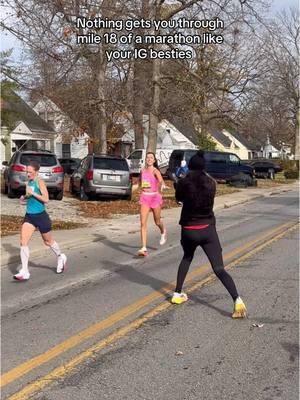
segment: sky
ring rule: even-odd
[[[21,54],[22,50],[22,43],[19,41],[12,35],[8,33],[1,31],[0,34],[1,35],[0,46],[1,51],[6,50],[13,48],[12,60],[16,62],[20,59]],[[299,7],[299,3],[298,0],[273,0],[273,2],[271,8],[271,13],[275,14],[285,8],[285,9],[291,6]]]

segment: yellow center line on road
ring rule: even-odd
[[[173,282],[168,284],[159,290],[151,292],[150,294],[127,306],[118,311],[107,318],[94,324],[43,353],[25,362],[5,373],[1,377],[1,386],[3,387],[40,366],[71,349],[102,331],[123,320],[127,317],[153,302],[153,301],[163,297],[173,288],[175,283]],[[224,256],[225,261],[249,249],[256,244],[270,237],[276,236],[276,234],[281,234],[282,230],[286,230],[282,234],[284,234],[291,228],[295,227],[299,223],[292,220],[276,228],[266,231],[255,239],[250,241],[243,245],[231,251]],[[211,266],[207,263],[188,274],[186,284],[199,275],[209,270]],[[111,337],[120,337],[118,331],[102,341],[104,346],[112,341]],[[122,332],[127,332],[127,329],[131,330],[135,327],[129,328],[133,323],[123,328]],[[169,303],[163,303],[160,307],[160,310],[164,310]],[[82,355],[78,355],[71,363],[76,359],[81,360]],[[68,369],[65,364],[62,368],[64,371]],[[20,397],[21,400],[27,397]],[[261,248],[262,244],[257,247]],[[81,362],[79,360],[76,365]],[[26,386],[24,390],[28,387]]]
[[[88,359],[96,356],[96,353],[109,345],[111,345],[119,339],[140,327],[144,323],[167,309],[174,306],[168,302],[164,302],[148,312],[145,315],[126,325],[91,347],[78,355],[67,363],[55,369],[45,376],[40,378],[32,383],[27,385],[23,389],[9,397],[8,400],[27,400],[35,393],[41,390],[49,384],[62,379],[69,374],[81,363]],[[285,230],[269,239],[265,242],[227,265],[226,269],[231,268],[244,261],[275,241],[281,238],[288,233],[294,230],[298,227],[298,222]],[[213,274],[208,277],[194,284],[188,291],[190,293],[208,284],[216,279],[215,275]]]

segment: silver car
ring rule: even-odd
[[[132,185],[132,179],[127,162],[124,158],[116,156],[106,155],[87,155],[81,162],[77,170],[71,175],[70,182],[70,193],[79,193],[79,195],[81,200],[87,200],[94,195],[116,197],[127,199],[131,199]]]
[[[8,195],[8,197],[12,198],[19,194],[25,193],[27,178],[26,168],[30,161],[35,161],[40,164],[39,177],[45,181],[49,193],[53,193],[55,200],[62,200],[63,196],[64,178],[64,172],[55,154],[47,151],[16,151],[13,155],[10,161],[1,163],[6,167],[4,171],[4,181],[5,191]]]

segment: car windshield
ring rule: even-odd
[[[197,153],[197,150],[192,150],[190,151],[186,151],[185,155],[185,159],[187,163],[188,163],[193,156]]]
[[[53,166],[57,164],[57,161],[55,156],[50,154],[37,154],[31,153],[33,154],[26,153],[28,154],[22,154],[21,156],[20,163],[24,165],[29,165],[30,161],[35,161],[39,163],[41,167],[47,167]]]
[[[128,166],[125,160],[114,159],[104,158],[94,158],[94,169],[114,170],[128,171]]]

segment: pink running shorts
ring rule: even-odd
[[[141,193],[140,197],[139,204],[148,206],[149,208],[153,209],[161,206],[163,202],[162,197],[163,196],[159,193],[151,194],[147,194]]]

